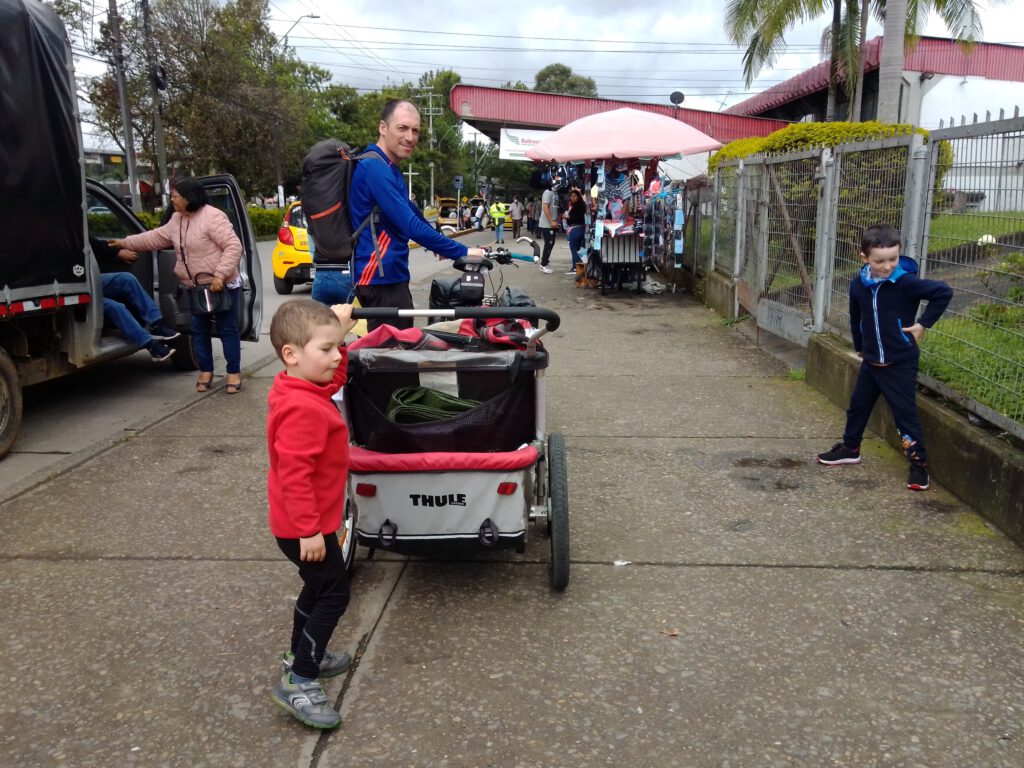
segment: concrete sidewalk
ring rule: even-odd
[[[0,507],[0,535],[5,543],[0,613],[8,661],[7,694],[0,703],[0,764],[14,766],[379,766],[383,767],[728,766],[1007,766],[1024,766],[1024,555],[933,480],[933,490],[917,495],[905,489],[905,460],[877,437],[867,440],[863,465],[824,469],[812,460],[841,434],[844,414],[688,295],[608,295],[573,287],[564,240],[559,240],[550,276],[531,266],[504,269],[506,279],[561,315],[563,327],[549,338],[548,430],[566,434],[569,465],[572,579],[564,594],[551,593],[547,583],[548,540],[537,531],[524,554],[451,561],[361,560],[336,645],[360,652],[350,675],[329,685],[347,721],[331,735],[311,732],[272,706],[269,696],[299,583],[292,567],[280,556],[266,526],[264,402],[276,364],[251,373],[239,397],[215,393]]]

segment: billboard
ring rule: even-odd
[[[542,141],[554,132],[546,130],[514,129],[500,128],[499,159],[506,160],[517,160],[532,162],[525,154],[526,150]]]

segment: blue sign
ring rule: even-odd
[[[454,187],[457,191],[463,189],[463,177],[460,175],[456,175],[454,178]]]

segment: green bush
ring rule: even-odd
[[[153,229],[160,226],[162,220],[163,212],[162,208],[152,212],[143,211],[134,213],[147,230]]]
[[[268,239],[275,238],[283,222],[284,211],[280,209],[268,209],[249,207],[248,214],[251,222],[257,239]]]

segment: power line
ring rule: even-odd
[[[478,38],[518,40],[529,43],[536,41],[553,41],[565,43],[587,42],[619,44],[633,44],[645,46],[656,46],[679,45],[681,41],[654,41],[647,39],[620,40],[595,38],[546,37],[531,35],[510,35],[455,32],[440,30],[432,30],[397,28],[348,24],[325,24],[331,26],[343,27],[347,29],[361,29],[373,31],[385,31],[418,34],[466,37]],[[734,45],[728,41],[707,43],[693,42],[686,45],[702,46]],[[809,45],[789,46],[790,49],[797,48],[818,49],[817,44]],[[480,48],[490,50],[497,50],[490,46],[480,46]]]

